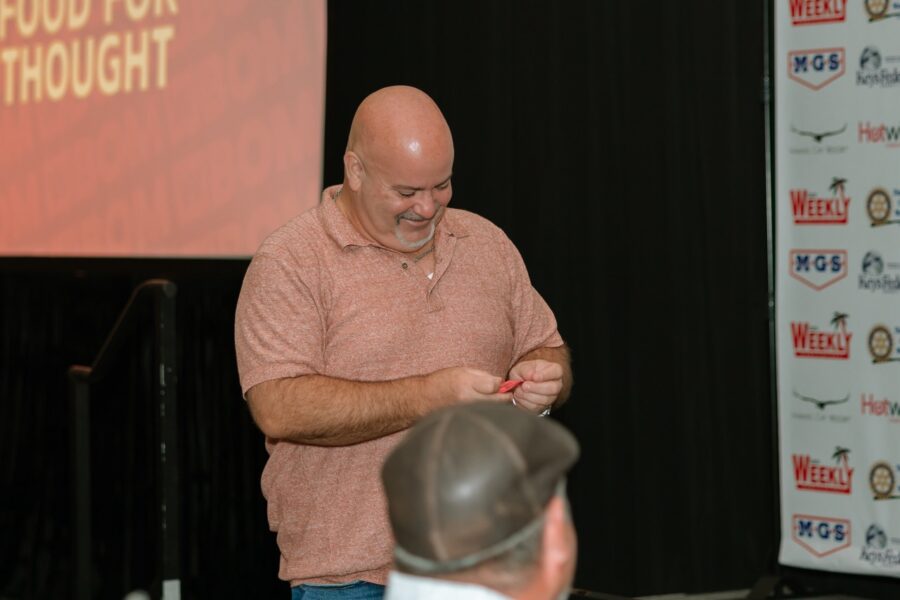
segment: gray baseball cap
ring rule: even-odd
[[[422,573],[450,572],[470,567],[503,553],[540,525],[547,504],[579,455],[579,446],[572,434],[553,420],[539,417],[507,404],[481,402],[457,405],[434,412],[417,423],[388,457],[381,473],[388,501],[389,515],[396,542],[395,559],[398,565]]]

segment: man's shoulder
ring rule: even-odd
[[[270,233],[262,242],[256,254],[280,258],[296,255],[317,248],[327,241],[328,237],[321,219],[320,204],[297,215]]]
[[[470,211],[464,209],[454,208],[447,208],[448,227],[453,234],[466,235],[489,236],[506,236],[505,232],[498,226],[486,218]]]

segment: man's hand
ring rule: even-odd
[[[564,345],[559,347],[538,348],[526,354],[510,371],[508,376],[509,380],[520,380],[524,382],[514,390],[512,395],[516,404],[526,410],[539,414],[550,408],[559,408],[567,399],[572,387],[572,377],[568,347]]]
[[[538,359],[521,362],[514,366],[509,375],[510,379],[523,380],[523,383],[514,390],[512,395],[518,405],[525,409],[539,414],[553,405],[563,387],[563,367],[557,363]]]
[[[509,402],[513,397],[511,393],[498,393],[502,379],[484,371],[465,367],[452,367],[439,370],[426,376],[429,396],[436,398],[441,405],[482,400],[491,400]]]

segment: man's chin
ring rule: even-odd
[[[435,226],[434,221],[430,221],[430,226],[422,231],[417,232],[419,235],[424,236],[419,239],[410,239],[403,234],[399,225],[395,230],[395,237],[402,246],[409,251],[414,251],[423,247],[431,241],[434,236],[435,230]]]

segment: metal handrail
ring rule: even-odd
[[[90,385],[102,379],[109,371],[135,319],[136,308],[143,298],[152,295],[155,301],[155,327],[156,367],[154,379],[155,395],[158,401],[159,461],[162,481],[159,487],[160,531],[160,597],[166,600],[180,600],[180,525],[178,440],[177,433],[175,308],[176,283],[163,279],[149,279],[136,287],[91,365],[71,365],[67,372],[72,383],[72,444],[74,511],[74,532],[75,596],[77,600],[90,600],[92,596],[91,524],[90,421]]]
[[[129,299],[93,362],[90,366],[80,365],[73,365],[69,367],[68,374],[74,380],[89,383],[97,382],[105,376],[112,361],[111,356],[115,356],[116,351],[120,348],[125,338],[124,330],[132,324],[135,312],[131,309],[141,297],[150,292],[156,295],[161,295],[168,299],[174,299],[177,293],[177,287],[174,282],[163,279],[151,279],[143,282],[134,289]]]

